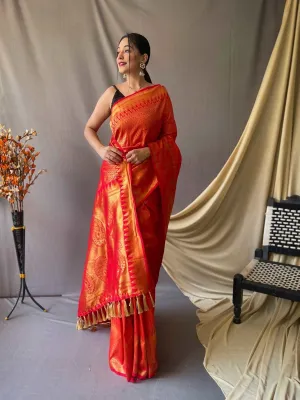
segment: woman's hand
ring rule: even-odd
[[[115,148],[110,146],[106,146],[101,149],[99,154],[101,158],[111,164],[119,164],[123,161],[122,152]]]
[[[150,154],[150,150],[148,147],[144,147],[146,148],[137,149],[129,151],[126,155],[126,158],[129,163],[136,165],[140,164],[150,157],[151,153]]]

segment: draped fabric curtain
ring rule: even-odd
[[[240,272],[253,258],[255,248],[261,245],[264,216],[267,200],[270,195],[280,200],[294,194],[300,195],[300,118],[299,61],[300,9],[298,0],[287,0],[280,31],[254,106],[244,131],[237,145],[223,168],[215,179],[200,196],[185,209],[172,217],[169,227],[163,266],[179,287],[198,308],[199,323],[197,329],[199,339],[206,348],[205,367],[220,386],[228,399],[275,399],[279,400],[300,398],[299,377],[299,330],[300,304],[264,295],[248,293],[243,304],[241,325],[233,325],[232,320],[232,282],[234,274]],[[299,260],[291,257],[287,262],[299,264]]]

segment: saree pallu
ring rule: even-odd
[[[78,310],[77,329],[85,329],[111,321],[111,332],[109,358],[110,368],[115,372],[126,377],[128,381],[153,377],[157,369],[156,350],[156,335],[154,319],[155,291],[163,255],[167,230],[175,194],[177,180],[181,164],[181,154],[175,142],[177,131],[171,101],[165,88],[159,84],[141,90],[118,101],[112,107],[110,123],[112,134],[110,145],[119,149],[123,155],[123,162],[115,166],[103,161],[95,201]],[[129,150],[150,147],[151,157],[139,165],[132,165],[126,161],[126,155]]]

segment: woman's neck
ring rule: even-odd
[[[127,81],[128,87],[130,90],[135,91],[139,90],[145,86],[147,85],[147,81],[145,80],[143,76],[137,75],[128,75],[127,77]]]

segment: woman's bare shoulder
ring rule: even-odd
[[[113,86],[108,87],[105,91],[102,96],[111,97],[116,91],[116,87],[112,85]]]
[[[109,108],[114,95],[116,91],[116,89],[114,86],[110,86],[101,94],[99,99],[98,102],[101,106],[105,106]]]

